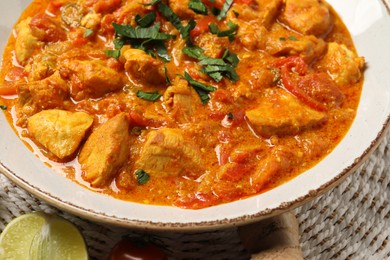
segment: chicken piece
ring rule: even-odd
[[[186,138],[183,131],[179,129],[167,128],[163,128],[155,131],[151,131],[148,135],[139,158],[135,164],[138,169],[142,169],[149,174],[156,177],[160,177],[184,175],[191,177],[198,177],[196,173],[201,171],[203,169],[201,155],[197,146],[193,143],[191,139]]]
[[[17,35],[15,43],[15,55],[17,60],[21,65],[25,66],[27,63],[29,58],[33,56],[34,52],[42,45],[41,42],[39,42],[38,38],[34,36],[31,29],[29,25],[31,21],[31,17],[21,21],[20,23],[16,25],[16,31]]]
[[[84,5],[87,7],[92,7],[96,13],[108,13],[113,11],[121,6],[122,2],[121,0],[83,0],[80,2],[84,2]]]
[[[143,51],[138,49],[133,49],[128,46],[124,46],[121,50],[121,56],[120,58],[121,62],[125,64],[125,69],[129,74],[133,78],[140,81],[152,84],[165,84],[165,74],[162,61],[155,59],[147,54]]]
[[[68,42],[58,42],[46,46],[42,52],[34,56],[34,61],[30,66],[30,64],[25,67],[25,70],[29,73],[28,78],[30,82],[35,81],[41,80],[52,75],[56,71],[58,70],[57,62],[58,56],[66,52],[71,48],[71,44]]]
[[[308,35],[312,34],[316,36],[320,36],[330,31],[330,30],[333,25],[333,20],[330,13],[329,9],[325,2],[321,0],[302,0],[298,1],[294,0],[285,0],[285,8],[284,12],[281,17],[284,22],[291,28],[303,34]]]
[[[190,1],[188,0],[169,0],[169,5],[173,12],[177,15],[182,19],[191,19],[195,17],[196,13],[188,7]]]
[[[259,95],[263,89],[276,85],[277,76],[274,71],[269,68],[268,59],[264,57],[262,53],[257,53],[259,54],[249,56],[248,58],[243,57],[241,60],[241,65],[237,68],[237,72],[240,76],[240,80],[234,85],[230,86],[233,97],[236,99],[240,97],[244,97],[250,99],[256,99]]]
[[[72,97],[76,100],[80,100],[87,97],[98,98],[108,93],[118,90],[124,86],[124,79],[122,74],[108,66],[106,61],[98,60],[65,60],[62,65],[69,71],[72,84],[71,93]]]
[[[257,164],[256,169],[252,171],[251,177],[251,183],[254,188],[257,192],[264,191],[268,189],[272,188],[278,185],[280,180],[280,177],[288,173],[292,166],[297,163],[299,159],[296,155],[297,151],[294,151],[285,146],[283,147],[275,147],[269,152],[263,156]]]
[[[120,168],[126,161],[129,155],[129,123],[125,113],[121,113],[112,118],[91,133],[79,155],[78,160],[81,165],[83,179],[88,182],[94,187],[102,187],[111,181],[118,172]]]
[[[227,37],[219,37],[215,35],[208,33],[207,34],[203,34],[202,37],[196,37],[197,45],[200,47],[204,50],[204,54],[207,56],[214,58],[219,58],[222,56],[224,49],[225,51],[226,46],[229,46],[229,41]]]
[[[18,117],[24,118],[32,115],[40,111],[49,109],[60,108],[64,108],[65,104],[69,99],[69,91],[67,86],[67,82],[61,78],[61,77],[58,71],[46,79],[29,83],[20,84],[18,90],[18,95],[19,97],[17,107]]]
[[[241,21],[237,19],[232,21],[239,26],[236,39],[240,41],[242,45],[250,50],[264,50],[266,46],[267,40],[267,33],[268,33],[266,28],[255,21],[256,22],[241,22]]]
[[[276,18],[279,13],[280,8],[282,5],[283,1],[281,0],[257,0],[258,5],[258,9],[260,22],[264,27],[269,28]]]
[[[28,119],[28,130],[30,135],[43,146],[56,156],[61,159],[74,155],[84,138],[87,132],[93,124],[93,117],[83,112],[72,112],[55,109],[50,110],[44,110],[34,115]]]
[[[298,56],[298,55],[304,59],[306,63],[310,63],[317,58],[323,55],[326,51],[327,44],[321,39],[317,38],[313,35],[305,36],[293,36],[286,30],[280,26],[274,26],[267,40],[266,47],[266,51],[272,55],[277,56]]]
[[[97,30],[100,25],[100,23],[102,19],[102,14],[93,12],[85,15],[81,20],[81,25],[89,29],[93,30]]]
[[[328,44],[328,50],[326,54],[323,59],[319,63],[319,67],[326,69],[328,73],[336,83],[340,85],[351,84],[358,82],[362,76],[362,71],[365,65],[365,61],[363,57],[358,56],[344,45],[333,42]]]
[[[166,109],[167,107],[168,112],[172,114],[173,118],[180,123],[190,122],[194,111],[195,107],[193,100],[198,97],[195,90],[189,86],[187,81],[177,76],[174,81],[172,86],[168,87],[164,94],[164,102]]]
[[[287,92],[281,89],[268,89],[265,96],[260,101],[258,106],[252,110],[246,111],[246,116],[255,132],[265,137],[269,137],[275,135],[281,136],[288,135],[294,135],[304,130],[312,128],[324,122],[327,118],[325,113],[314,110],[307,106],[301,103],[293,96]]]
[[[243,145],[235,148],[232,152],[227,160],[227,163],[220,167],[216,173],[218,180],[236,182],[240,180],[246,176],[252,173],[256,167],[258,163],[258,159],[263,155],[265,147],[262,145]]]

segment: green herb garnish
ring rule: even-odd
[[[152,101],[153,102],[158,100],[162,95],[157,92],[145,92],[141,90],[138,90],[136,95],[140,98],[148,101]]]
[[[196,22],[195,21],[191,19],[188,23],[188,24],[184,26],[181,21],[180,19],[173,11],[169,6],[164,3],[161,2],[161,0],[154,0],[148,5],[157,5],[157,7],[159,11],[167,20],[171,22],[174,27],[179,31],[182,36],[184,40],[188,40],[191,31],[195,28],[196,24]]]
[[[297,41],[298,39],[297,38],[293,36],[289,36],[288,39],[292,41]]]
[[[114,59],[119,59],[120,55],[120,50],[105,50],[105,54],[109,57],[116,58]]]
[[[155,12],[151,12],[142,17],[138,14],[135,16],[135,20],[137,24],[138,25],[143,28],[145,28],[151,26],[154,22],[156,18],[156,16]]]
[[[216,17],[218,20],[221,20],[226,17],[227,13],[232,5],[233,4],[233,0],[226,0],[219,13]]]
[[[146,184],[149,180],[150,178],[149,174],[144,171],[145,170],[140,169],[136,171],[135,174],[138,184],[142,185]]]
[[[94,33],[95,32],[91,29],[86,29],[83,35],[84,38],[87,38],[93,35]]]
[[[191,9],[195,12],[199,14],[207,15],[208,12],[207,9],[206,5],[200,0],[190,0],[188,6]]]
[[[228,37],[228,38],[231,43],[234,39],[237,33],[238,25],[233,23],[232,21],[229,21],[227,25],[228,29],[226,30],[221,31],[215,23],[211,23],[209,26],[209,29],[211,33],[216,35],[219,37]]]
[[[0,105],[0,109],[3,110],[7,110],[7,106],[3,105]]]
[[[111,57],[120,58],[120,50],[124,45],[129,44],[134,48],[140,49],[144,51],[148,54],[154,57],[157,56],[161,58],[165,62],[170,60],[164,41],[165,40],[173,39],[176,36],[168,34],[159,32],[160,28],[160,23],[157,23],[150,27],[144,28],[139,26],[135,27],[128,25],[120,25],[113,22],[113,26],[115,30],[117,39],[116,38],[113,42],[116,50],[110,50],[106,51],[106,55]]]
[[[230,79],[233,83],[237,81],[239,77],[234,68],[236,67],[239,61],[238,56],[226,49],[222,57],[223,58],[212,58],[207,56],[203,54],[204,50],[197,46],[190,46],[192,47],[187,47],[182,50],[182,52],[190,57],[197,59],[199,62],[198,64],[203,66],[201,70],[204,73],[210,76],[214,81],[219,82],[223,79],[223,75]]]
[[[209,96],[209,93],[215,91],[216,89],[216,88],[205,84],[195,80],[186,72],[185,71],[184,76],[179,75],[183,78],[187,80],[189,84],[193,87],[198,94],[200,98],[202,103],[206,105],[210,98]]]

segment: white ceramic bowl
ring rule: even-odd
[[[179,231],[218,228],[251,222],[289,210],[319,195],[338,183],[355,170],[376,147],[389,127],[390,111],[390,11],[386,6],[386,0],[328,0],[345,22],[352,35],[359,54],[365,57],[368,66],[365,72],[365,83],[356,119],[347,135],[331,154],[313,168],[287,183],[261,195],[223,205],[197,210],[186,210],[173,207],[143,205],[117,200],[107,196],[92,192],[67,179],[44,165],[19,139],[8,124],[3,114],[0,112],[0,170],[18,185],[40,198],[61,209],[92,220],[135,228],[159,230],[174,230]],[[31,2],[26,0],[0,0],[0,50],[4,47],[12,26],[22,11]]]

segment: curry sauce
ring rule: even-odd
[[[356,114],[363,81],[364,58],[358,56],[347,28],[331,7],[323,0],[167,0],[72,0],[34,0],[16,24],[4,53],[1,72],[0,103],[11,125],[37,156],[56,171],[89,189],[120,199],[140,203],[197,209],[229,202],[264,192],[280,185],[312,167],[333,150],[347,132]]]

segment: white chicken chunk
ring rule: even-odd
[[[75,153],[83,140],[87,132],[93,124],[93,117],[83,112],[72,112],[56,109],[44,110],[34,115],[28,119],[28,130],[30,135],[38,142],[56,156],[61,159],[67,158]]]
[[[357,82],[361,79],[362,75],[362,71],[365,65],[365,61],[363,57],[358,56],[344,45],[333,42],[328,44],[328,50],[325,56],[320,62],[320,66],[326,69],[329,74],[336,83],[340,85],[348,84],[352,84]]]
[[[246,116],[255,132],[265,137],[269,137],[273,135],[277,135],[281,136],[286,135],[293,135],[316,126],[324,122],[327,118],[325,113],[314,110],[298,101],[295,97],[283,90],[270,90],[265,97],[261,100],[256,108],[252,110],[246,111]]]
[[[299,56],[303,58],[306,63],[310,63],[317,58],[325,53],[327,45],[323,40],[312,35],[306,36],[301,36],[293,37],[291,36],[287,37],[288,33],[284,28],[280,27],[279,29],[274,28],[267,40],[266,48],[267,52],[272,55],[279,56]],[[286,38],[280,37],[285,31]]]
[[[136,162],[136,167],[143,170],[149,174],[157,177],[185,175],[192,177],[193,172],[201,172],[202,166],[202,161],[200,152],[197,146],[192,141],[185,138],[182,129],[164,128],[155,131],[151,131],[147,136],[147,139],[143,147],[140,157]]]
[[[91,133],[80,153],[78,160],[81,166],[83,173],[82,178],[94,187],[101,187],[111,181],[118,172],[121,166],[125,163],[128,158],[129,152],[129,148],[128,144],[130,136],[129,135],[129,123],[125,113],[121,113],[112,118]]]
[[[74,99],[79,100],[88,97],[98,98],[106,94],[117,90],[123,87],[124,78],[122,74],[108,66],[106,61],[96,60],[74,60],[70,61],[65,61],[62,65],[69,70],[72,83],[71,94]]]
[[[195,109],[195,106],[193,101],[197,96],[195,90],[189,86],[187,81],[177,76],[174,81],[172,86],[168,87],[164,94],[164,103],[168,111],[177,121],[182,123],[191,121],[191,117]]]
[[[333,20],[330,13],[328,6],[321,0],[285,0],[285,9],[282,18],[287,24],[291,28],[303,34],[308,35],[312,34],[316,36],[319,36],[329,31],[332,26]]]
[[[121,50],[121,55],[120,59],[125,65],[125,69],[133,79],[148,83],[155,84],[160,84],[165,82],[165,73],[163,68],[163,64],[161,60],[155,59],[147,54],[143,51],[138,49],[133,49],[128,46],[124,46]]]
[[[31,21],[31,17],[24,20],[22,20],[18,25],[17,23],[16,29],[17,35],[15,43],[15,55],[18,62],[23,66],[27,64],[29,58],[33,55],[36,48],[40,46],[40,43],[37,37],[34,36],[31,29],[29,25]]]

